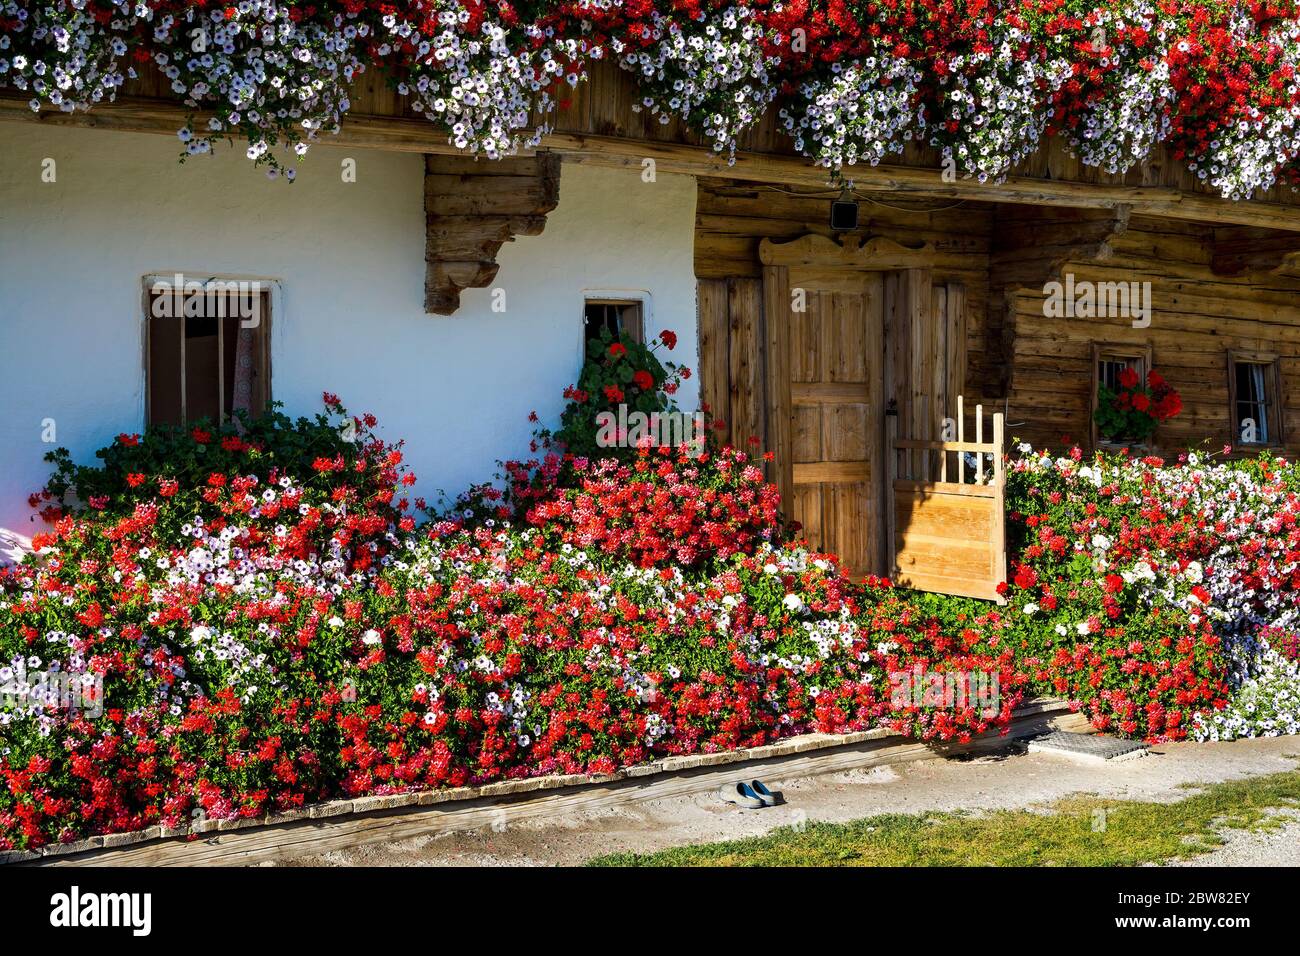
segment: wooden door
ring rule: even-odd
[[[815,549],[835,553],[853,575],[884,572],[886,536],[882,506],[884,485],[884,311],[883,274],[872,272],[839,272],[833,276],[769,265],[766,280],[769,328],[773,331],[770,355],[784,355],[784,361],[769,362],[769,385],[777,396],[770,413],[775,426],[780,418],[788,421],[789,511]]]
[[[940,439],[956,425],[956,398],[964,392],[966,361],[965,289],[957,283],[934,284],[929,269],[906,269],[885,274],[884,291],[887,350],[885,373],[885,397],[893,401],[896,436],[908,439]],[[938,480],[942,457],[919,449],[907,457],[918,459],[904,468],[915,476]]]
[[[750,448],[751,435],[775,456],[768,473],[780,489],[785,515],[800,522],[812,547],[838,554],[852,574],[889,573],[894,568],[893,509],[886,421],[894,422],[899,435],[940,436],[951,397],[960,394],[965,364],[965,297],[959,284],[933,285],[930,267],[935,251],[927,244],[909,248],[883,238],[836,240],[812,234],[787,242],[761,241],[762,279],[701,280],[699,287],[701,394],[715,414],[730,423],[724,437],[739,448]],[[940,458],[924,448],[916,453],[937,467]]]

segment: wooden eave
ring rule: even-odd
[[[857,190],[989,202],[1101,209],[1129,206],[1134,214],[1215,224],[1300,232],[1300,195],[1281,185],[1255,200],[1234,203],[1216,195],[1164,151],[1157,151],[1139,168],[1119,177],[1085,167],[1052,141],[1002,182],[981,184],[972,178],[945,183],[935,151],[910,146],[895,164],[852,167],[852,179]],[[702,145],[678,121],[662,126],[651,116],[631,110],[638,98],[633,79],[611,64],[595,64],[590,81],[569,92],[537,151],[557,153],[568,163],[641,170],[646,159],[654,161],[657,172],[801,187],[827,187],[828,172],[795,154],[771,114],[748,134],[733,163]],[[354,86],[353,108],[338,135],[321,137],[318,145],[440,155],[461,154],[435,125],[411,113],[408,105],[376,73],[367,73]],[[100,105],[88,113],[32,112],[26,92],[0,89],[0,120],[173,136],[188,120],[184,106],[166,94],[162,78],[147,76],[129,83],[115,103]]]

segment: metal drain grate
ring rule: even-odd
[[[1059,754],[1087,761],[1103,763],[1137,758],[1146,755],[1150,748],[1147,744],[1132,740],[1124,740],[1101,736],[1061,731],[1054,731],[1028,740],[1028,752],[1042,752]]]

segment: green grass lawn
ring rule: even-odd
[[[1300,770],[1210,785],[1173,804],[1110,800],[1088,795],[1074,796],[1037,809],[972,813],[885,814],[845,824],[810,823],[803,829],[784,827],[764,837],[672,849],[650,854],[613,854],[588,861],[595,866],[1129,866],[1191,857],[1207,852],[1223,842],[1217,831],[1230,828],[1254,831],[1272,830],[1282,824],[1270,810],[1300,807]]]

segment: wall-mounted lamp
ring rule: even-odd
[[[858,227],[859,219],[859,205],[853,198],[850,185],[844,185],[838,199],[832,201],[831,208],[830,224],[833,231],[840,232],[854,231]]]

